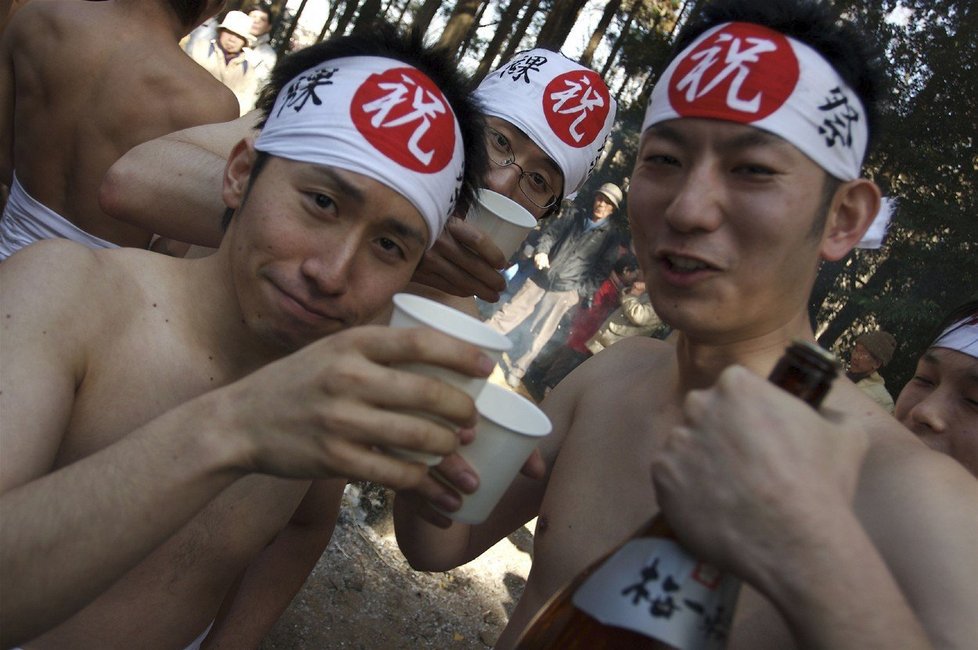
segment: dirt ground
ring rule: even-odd
[[[264,641],[261,650],[354,648],[358,649],[491,649],[506,623],[509,615],[522,593],[530,563],[532,521],[471,563],[446,573],[415,572],[407,564],[395,543],[390,516],[390,492],[378,487],[356,484],[347,487],[343,511],[330,545],[298,595]]]

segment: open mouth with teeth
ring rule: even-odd
[[[686,257],[667,255],[662,258],[670,270],[681,273],[688,273],[705,270],[715,270],[713,267],[702,261]]]

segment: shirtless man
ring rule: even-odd
[[[636,251],[656,313],[679,331],[673,345],[646,338],[628,338],[586,362],[555,388],[543,404],[556,432],[541,445],[548,473],[544,482],[519,477],[486,523],[467,527],[438,517],[422,500],[401,492],[395,503],[395,523],[402,550],[415,569],[446,570],[469,561],[534,516],[538,516],[531,572],[524,593],[496,647],[510,648],[536,611],[572,577],[632,534],[661,507],[681,541],[695,555],[745,580],[727,648],[972,647],[978,635],[973,605],[978,601],[978,483],[953,461],[931,451],[844,378],[837,379],[822,409],[827,418],[763,380],[792,339],[814,340],[806,309],[820,260],[841,260],[864,234],[879,206],[879,188],[860,174],[876,97],[866,36],[833,15],[826,4],[799,0],[733,0],[708,4],[701,19],[683,29],[674,58],[652,93],[630,187],[629,214]],[[454,456],[440,466],[456,485],[471,489],[477,479]],[[820,53],[792,38],[795,28],[823,45]],[[834,139],[838,126],[851,133],[851,140]],[[755,124],[759,106],[767,117]]]
[[[951,455],[978,478],[978,300],[973,300],[954,310],[942,323],[934,340],[918,361],[914,375],[901,391],[897,399],[894,416],[933,449]]]
[[[477,349],[430,330],[365,327],[406,286],[423,253],[454,209],[454,198],[469,201],[485,163],[479,115],[452,63],[413,40],[377,26],[367,38],[339,39],[308,48],[282,62],[283,82],[258,139],[244,139],[232,149],[221,193],[232,214],[221,248],[205,259],[184,260],[131,248],[99,252],[72,242],[46,241],[18,252],[0,266],[2,321],[0,471],[0,645],[34,648],[180,648],[197,642],[213,620],[208,643],[254,648],[299,588],[331,535],[345,480],[349,477],[421,490],[434,500],[446,489],[428,477],[425,466],[391,458],[379,450],[388,445],[445,454],[456,448],[458,432],[412,412],[443,418],[461,429],[476,421],[471,398],[441,382],[389,367],[402,362],[433,363],[475,376],[489,376],[493,362]],[[435,110],[422,128],[411,98]],[[397,102],[399,83],[418,91]]]
[[[599,75],[556,53],[539,49],[522,53],[485,78],[476,92],[489,125],[485,132],[491,163],[485,186],[514,200],[540,219],[555,213],[563,199],[574,195],[586,181],[608,138],[616,113],[616,104]],[[220,172],[233,144],[250,133],[257,118],[252,114],[222,125],[207,125],[168,135],[136,147],[120,159],[109,171],[99,194],[103,208],[113,216],[179,241],[210,247],[218,245],[222,235],[217,216],[224,209],[219,202]],[[498,271],[507,264],[501,252],[480,230],[453,216],[445,232],[419,266],[412,290],[447,302],[447,295],[496,301],[506,284]],[[456,300],[454,307],[465,308],[470,305]],[[174,215],[173,206],[182,206]]]
[[[97,194],[103,175],[111,164],[134,145],[194,125],[224,121],[238,115],[235,95],[183,53],[177,43],[181,36],[222,7],[223,0],[180,2],[173,0],[107,0],[99,3],[61,0],[34,0],[20,9],[5,30],[0,43],[0,181],[10,187],[10,198],[0,222],[0,260],[36,240],[57,237],[72,239],[93,247],[148,246],[153,232],[111,218],[98,207]]]

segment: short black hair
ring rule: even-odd
[[[728,22],[744,22],[758,24],[787,35],[812,47],[827,61],[860,98],[866,113],[868,131],[867,156],[878,137],[879,119],[879,103],[885,87],[885,79],[882,50],[871,36],[871,32],[848,19],[843,19],[826,0],[714,0],[705,6],[697,18],[682,29],[673,45],[672,60],[701,34],[716,25]]]
[[[622,254],[613,266],[614,271],[620,274],[629,269],[638,269],[639,267],[637,258],[632,252],[627,252]]]
[[[250,13],[254,11],[260,11],[264,13],[268,18],[271,22],[272,16],[272,12],[271,7],[269,4],[262,2],[257,2],[247,7],[245,13]]]
[[[480,106],[472,94],[474,87],[472,80],[459,72],[457,62],[447,49],[424,45],[422,33],[416,29],[402,31],[383,21],[376,21],[372,26],[353,35],[334,38],[308,47],[280,59],[273,70],[269,81],[260,94],[257,104],[263,115],[258,128],[263,126],[280,91],[293,79],[304,71],[333,59],[355,56],[377,56],[401,61],[416,68],[432,80],[444,95],[455,115],[462,137],[465,162],[461,189],[456,204],[457,213],[466,213],[488,170],[488,155],[485,149],[484,135],[485,123]]]

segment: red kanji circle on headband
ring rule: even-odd
[[[404,67],[391,69],[370,75],[355,92],[350,107],[351,118],[357,130],[376,149],[395,162],[415,172],[432,173],[441,171],[451,161],[455,146],[455,119],[447,101],[436,85],[424,74],[413,68]]]
[[[571,147],[582,148],[594,142],[604,127],[611,105],[610,95],[607,86],[598,74],[590,70],[572,70],[556,76],[546,87],[542,98],[544,114],[553,133],[563,142]]]
[[[678,61],[668,85],[669,102],[675,111],[682,117],[701,117],[748,123],[760,120],[770,115],[782,107],[796,87],[799,77],[799,62],[791,45],[784,35],[756,24],[742,23],[730,23],[686,53],[683,59]]]

